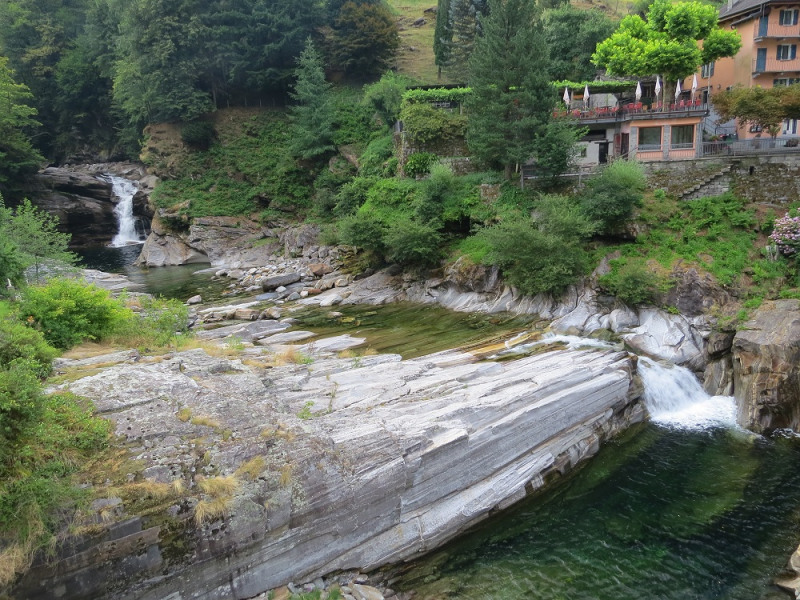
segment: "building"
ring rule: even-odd
[[[710,95],[736,86],[772,88],[773,86],[800,83],[800,58],[797,51],[800,40],[800,1],[793,2],[770,0],[730,0],[720,11],[720,27],[737,30],[742,38],[742,47],[735,57],[721,59],[711,64],[703,66],[697,75],[704,101]],[[762,138],[762,133],[757,126],[743,126],[739,124],[731,124],[740,139]],[[784,121],[781,138],[800,137],[800,130],[797,120]]]

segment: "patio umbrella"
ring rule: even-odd
[[[655,92],[656,98],[657,100],[662,90],[661,81],[659,76],[657,76],[657,78],[655,86]]]
[[[676,102],[677,101],[682,91],[681,87],[681,83],[679,79],[677,82],[676,88],[675,95]]]
[[[588,82],[585,86],[583,99],[584,99],[585,106],[588,108],[589,104],[589,99],[590,95],[588,86]]]
[[[568,87],[565,87],[565,91],[563,96],[563,100],[568,107],[570,103],[570,98],[569,91]]]
[[[637,82],[637,85],[635,93],[635,98],[638,103],[641,99],[642,95],[642,90],[640,82]]]
[[[695,94],[697,90],[698,86],[698,83],[696,73],[695,73],[693,77],[692,88],[691,90],[692,100],[694,100]]]

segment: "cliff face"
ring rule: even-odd
[[[64,600],[87,597],[153,600],[169,597],[203,600],[249,597],[292,580],[300,581],[339,569],[379,567],[434,548],[494,510],[505,508],[543,485],[550,474],[563,473],[598,450],[601,441],[643,417],[634,360],[626,352],[558,351],[502,363],[480,363],[470,354],[453,350],[408,361],[392,354],[339,360],[333,353],[355,342],[346,337],[324,339],[300,349],[315,356],[313,364],[295,364],[263,370],[232,360],[211,357],[201,350],[184,351],[157,363],[143,364],[130,355],[94,358],[100,363],[129,361],[67,385],[71,391],[92,398],[128,444],[141,469],[133,476],[136,480],[169,483],[180,480],[186,490],[162,514],[130,515],[119,499],[110,498],[94,505],[97,510],[112,510],[117,522],[103,535],[82,540],[56,564],[36,566],[12,592],[12,597],[50,599],[55,588]],[[274,320],[239,325],[235,333],[240,339],[258,339],[265,351],[280,349],[286,334]],[[203,482],[233,475],[237,485],[221,496],[226,508],[196,525],[197,513],[212,500]]]

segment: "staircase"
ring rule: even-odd
[[[729,191],[731,182],[730,181],[731,165],[728,165],[719,171],[708,176],[696,184],[678,194],[679,200],[692,200],[704,197],[720,195]]]

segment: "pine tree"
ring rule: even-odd
[[[450,32],[449,65],[457,74],[464,75],[473,50],[478,26],[478,13],[473,0],[453,0],[450,4]]]
[[[450,14],[451,0],[438,0],[438,6],[436,16],[436,23],[433,46],[435,57],[435,63],[439,68],[439,76],[441,76],[442,68],[448,66],[450,62],[451,48],[453,36],[452,23]]]
[[[490,165],[504,168],[508,178],[515,167],[533,156],[536,136],[540,134],[549,120],[556,94],[549,82],[548,73],[549,56],[539,12],[534,3],[529,0],[496,0],[483,24],[483,36],[478,38],[469,64],[471,85],[473,92],[467,106],[470,115],[467,138],[470,149],[477,158]]]
[[[312,40],[309,37],[299,58],[296,73],[297,80],[291,96],[296,103],[291,110],[293,125],[293,138],[291,149],[294,156],[305,159],[315,158],[335,148],[332,142],[333,130],[332,126],[333,116],[333,107],[330,92],[330,85],[325,79],[322,58],[315,48]]]

